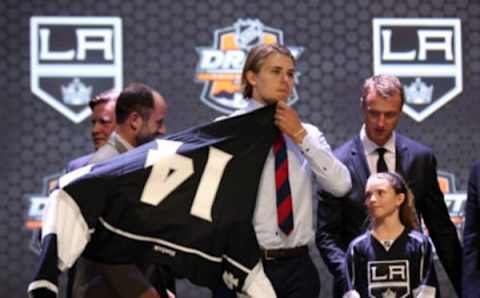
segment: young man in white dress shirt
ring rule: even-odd
[[[271,104],[277,104],[275,122],[286,145],[286,158],[288,173],[283,175],[283,183],[287,185],[289,202],[283,205],[279,204],[279,192],[285,193],[284,185],[278,182],[279,177],[276,152],[281,150],[275,145],[267,157],[260,182],[253,222],[260,247],[264,269],[272,284],[278,297],[318,297],[320,288],[319,276],[308,252],[308,244],[314,240],[314,231],[312,219],[312,175],[323,190],[341,195],[347,193],[351,188],[350,176],[346,167],[336,159],[322,133],[313,125],[301,122],[296,111],[287,104],[295,83],[295,59],[287,48],[279,44],[267,45],[262,44],[252,48],[247,57],[242,75],[243,94],[249,101],[246,108],[235,113],[244,113]],[[229,296],[217,291],[214,297],[224,297]],[[291,221],[286,230],[282,220]],[[277,211],[277,205],[282,206]]]

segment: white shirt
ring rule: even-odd
[[[395,143],[395,131],[389,139],[383,146],[379,146],[375,143],[369,139],[366,133],[365,127],[363,124],[360,134],[360,138],[363,144],[364,149],[364,153],[366,157],[369,169],[371,174],[377,173],[377,163],[379,156],[376,148],[382,147],[386,149],[384,156],[385,161],[387,165],[389,172],[394,172],[396,159],[395,158],[396,154]]]
[[[278,228],[276,206],[275,171],[275,159],[272,149],[268,154],[259,184],[259,188],[253,222],[259,244],[263,249],[290,248],[308,244],[314,237],[312,196],[313,190],[312,173],[322,189],[340,198],[349,191],[351,187],[350,175],[346,167],[338,160],[334,156],[322,133],[313,125],[302,123],[307,133],[301,144],[297,145],[284,133],[287,148],[289,175],[289,179],[293,203],[294,228],[288,237]],[[250,99],[247,107],[235,114],[248,112],[263,106],[258,102]]]

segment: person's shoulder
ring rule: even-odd
[[[353,137],[346,141],[342,144],[334,149],[334,152],[335,156],[343,161],[349,156],[353,148],[355,148],[355,142],[356,136]]]
[[[480,160],[478,160],[474,162],[472,166],[472,170],[473,169],[478,172],[480,172]]]
[[[222,115],[215,118],[214,121],[215,122],[225,120],[234,117],[242,115],[250,111],[246,110],[247,109],[239,109],[231,113],[226,115]]]
[[[356,237],[351,241],[349,245],[350,249],[353,249],[361,247],[368,243],[370,233],[368,231]]]
[[[422,154],[433,154],[432,149],[428,146],[410,138],[404,135],[397,133],[396,136],[397,140],[400,144],[400,146],[406,147],[410,149],[415,151],[415,153]]]
[[[469,177],[469,181],[471,181],[475,183],[477,183],[476,181],[480,176],[480,160],[477,160],[471,165],[470,170]]]
[[[116,147],[109,142],[108,142],[97,150],[92,156],[91,161],[91,163],[95,163],[101,161],[111,158],[119,154],[118,150],[115,148]]]
[[[420,232],[412,229],[413,230],[408,231],[408,237],[414,241],[419,243],[420,244],[428,244],[429,242],[429,237]]]
[[[93,155],[93,153],[89,153],[91,154],[84,155],[77,158],[69,162],[67,165],[66,171],[69,172],[84,166],[88,164],[91,159]]]
[[[310,123],[308,123],[302,122],[302,126],[308,131],[306,132],[316,132],[320,133],[320,131],[318,127]]]

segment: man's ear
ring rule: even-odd
[[[143,119],[142,118],[138,112],[131,112],[127,119],[129,123],[129,125],[132,130],[136,132],[141,128],[143,123]]]

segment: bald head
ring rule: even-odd
[[[166,133],[165,119],[167,108],[166,102],[159,92],[142,83],[131,83],[123,90],[119,96],[116,107],[116,115],[119,128],[118,130],[122,137],[134,146],[138,146]]]

